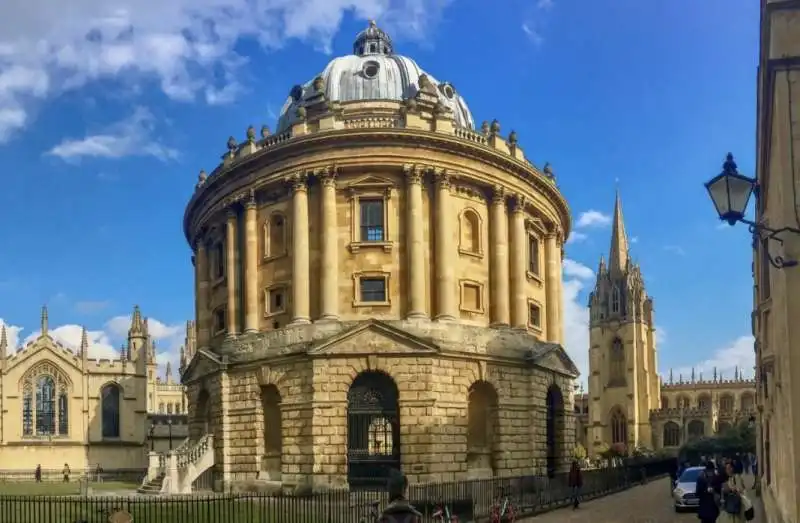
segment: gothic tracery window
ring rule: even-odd
[[[616,313],[620,312],[620,293],[619,288],[615,286],[612,291],[612,300],[611,307],[612,313]]]
[[[609,359],[609,386],[623,386],[626,384],[625,371],[625,367],[626,363],[624,346],[622,342],[619,338],[615,338],[611,347]]]
[[[610,422],[611,428],[611,440],[612,444],[627,444],[627,423],[626,418],[622,411],[618,408],[617,408],[612,411]]]
[[[22,393],[22,430],[23,436],[65,436],[69,434],[69,393],[66,379],[50,363],[42,363],[31,369],[23,378],[21,383]]]

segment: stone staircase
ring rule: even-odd
[[[195,442],[186,442],[174,450],[167,453],[150,453],[148,472],[138,492],[144,494],[188,494],[192,492],[194,482],[205,472],[214,466],[214,442],[212,434],[206,434]]]
[[[161,494],[165,478],[165,474],[161,473],[154,478],[150,480],[145,480],[141,486],[136,491],[140,494],[147,495],[157,495]]]

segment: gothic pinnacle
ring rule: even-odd
[[[42,307],[41,316],[41,325],[40,329],[41,331],[41,335],[48,335],[48,311],[46,305]]]
[[[85,325],[82,329],[80,348],[80,355],[84,358],[88,356],[88,334]]]

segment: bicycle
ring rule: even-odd
[[[451,514],[449,506],[441,502],[440,502],[436,508],[433,512],[432,516],[434,523],[459,523],[459,518],[455,515]]]
[[[517,513],[517,508],[510,496],[502,489],[498,489],[498,494],[492,507],[490,519],[490,523],[513,523],[516,521]]]
[[[381,514],[379,509],[380,501],[375,500],[363,505],[359,505],[360,508],[359,513],[359,523],[379,523],[380,518]]]

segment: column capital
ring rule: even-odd
[[[512,212],[519,213],[523,212],[528,200],[524,195],[520,194],[514,194],[512,201]]]
[[[444,169],[434,170],[434,179],[439,189],[448,190],[452,187],[453,177],[452,173]]]
[[[232,205],[226,208],[226,216],[229,221],[236,218],[237,216],[236,208]]]
[[[292,192],[306,192],[308,188],[308,176],[304,173],[297,173],[286,178],[286,182],[290,185]]]
[[[256,208],[257,202],[255,190],[251,189],[245,197],[243,205],[244,205],[245,209],[252,209]]]
[[[424,178],[427,169],[423,166],[414,165],[413,168],[409,169],[408,170],[404,169],[406,176],[407,182],[412,185],[421,184]]]
[[[321,169],[316,172],[316,176],[321,182],[324,187],[336,187],[337,175],[338,170],[336,166],[329,166]]]
[[[496,205],[500,204],[504,204],[506,201],[506,192],[505,188],[499,185],[495,185],[491,190],[491,202]]]

